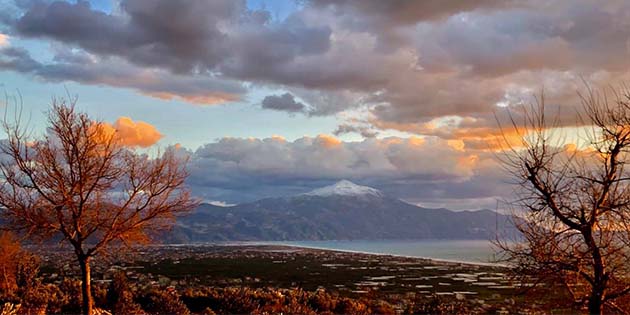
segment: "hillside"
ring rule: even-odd
[[[223,240],[253,241],[270,240],[321,240],[344,239],[492,239],[495,235],[497,226],[506,227],[507,217],[489,210],[471,211],[452,211],[445,209],[434,209],[422,208],[388,196],[373,188],[357,185],[347,181],[341,181],[336,184],[314,190],[308,193],[288,197],[264,199],[231,207],[225,207],[203,204],[190,215],[179,220],[176,227],[169,236],[170,242],[199,242]]]

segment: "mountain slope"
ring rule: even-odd
[[[177,226],[170,236],[168,241],[179,242],[196,242],[220,240],[320,240],[343,239],[488,239],[494,237],[497,225],[506,226],[506,217],[489,210],[456,212],[444,209],[426,209],[389,197],[377,190],[369,187],[356,185],[348,181],[342,181],[334,185],[321,188],[305,194],[281,198],[270,198],[231,207],[219,207],[204,203],[189,216],[179,220]]]

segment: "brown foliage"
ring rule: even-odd
[[[0,235],[0,296],[4,300],[18,299],[32,293],[30,292],[37,287],[38,283],[36,280],[39,270],[40,263],[39,258],[25,250],[21,246],[15,235],[9,232],[3,231]]]
[[[140,302],[144,309],[150,314],[174,314],[189,315],[190,312],[186,305],[181,301],[175,292],[169,292],[161,290],[153,290],[144,296]]]
[[[134,301],[134,295],[131,289],[126,275],[122,272],[119,272],[114,275],[106,294],[107,305],[114,315],[123,314],[144,314],[139,304]]]
[[[192,312],[196,313],[210,310],[222,314],[278,314],[282,313],[289,314],[396,314],[391,305],[383,301],[375,299],[355,299],[343,297],[320,290],[313,292],[309,292],[298,289],[285,290],[281,289],[223,288],[200,288],[188,290],[182,294],[182,299]]]
[[[0,291],[3,296],[9,296],[13,295],[17,288],[17,274],[19,261],[19,257],[22,252],[21,246],[14,236],[14,235],[8,232],[2,232],[0,235],[0,280]]]
[[[447,301],[437,296],[432,296],[428,298],[419,299],[408,305],[404,313],[409,314],[443,315],[450,314],[454,315],[465,314],[480,313],[479,310],[474,311],[469,304],[456,301]]]
[[[9,139],[0,144],[0,151],[5,157],[0,164],[0,173],[5,180],[0,186],[0,204],[4,209],[3,214],[9,225],[31,236],[46,239],[59,236],[73,248],[82,272],[83,312],[89,314],[92,310],[90,267],[90,258],[109,247],[122,244],[127,245],[148,240],[152,233],[169,227],[177,216],[190,210],[196,205],[183,185],[187,174],[183,163],[172,149],[153,157],[127,149],[110,133],[104,132],[103,123],[92,120],[86,114],[77,112],[73,105],[54,103],[50,111],[48,131],[41,139],[32,139],[22,124],[19,114],[12,122],[5,117],[2,125]]]

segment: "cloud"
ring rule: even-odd
[[[343,0],[339,1],[327,0],[312,0],[311,4],[320,9],[332,11],[345,27],[352,30],[361,32],[368,31],[376,35],[378,50],[389,51],[408,41],[404,33],[400,28],[411,27],[420,23],[438,23],[452,16],[476,11],[485,12],[514,7],[518,5],[523,6],[515,1],[501,0],[459,1],[455,0],[437,1],[411,1],[397,0],[389,1],[369,0],[365,1],[359,0]]]
[[[90,54],[73,52],[66,50],[62,50],[56,54],[53,62],[45,64],[34,60],[25,49],[14,47],[0,48],[0,69],[9,70],[32,75],[44,81],[55,82],[72,81],[85,84],[105,85],[124,88],[131,88],[145,95],[166,100],[177,99],[196,104],[211,105],[239,100],[246,91],[242,84],[234,81],[221,79],[206,75],[178,75],[154,68],[140,68],[118,58],[101,58]]]
[[[292,94],[288,93],[280,95],[270,95],[265,97],[262,102],[262,108],[280,111],[293,112],[304,112],[307,106],[300,102],[297,102]]]
[[[86,1],[68,2],[64,1],[36,2],[24,6],[23,12],[9,23],[13,33],[18,37],[50,40],[73,49],[82,51],[100,62],[116,60],[115,68],[130,67],[133,71],[150,72],[158,74],[164,85],[179,85],[177,89],[144,87],[136,81],[106,84],[137,89],[144,94],[164,99],[178,98],[192,103],[213,104],[238,100],[244,89],[241,81],[277,82],[266,74],[280,73],[285,66],[292,63],[296,58],[320,54],[329,49],[330,27],[308,25],[298,16],[291,16],[281,22],[272,22],[269,11],[249,10],[244,1],[221,0],[213,1],[195,0],[177,4],[168,0],[151,1],[139,0],[124,0],[120,2],[120,12],[105,13],[94,8]],[[87,84],[101,84],[100,80],[85,80],[76,72],[86,70],[82,64],[68,60],[63,64],[41,62],[39,67],[69,73],[63,78]],[[185,91],[185,85],[197,90],[196,84],[200,90],[207,87],[210,91],[206,93]],[[190,84],[179,84],[181,81],[195,81]],[[111,72],[124,69],[107,69]]]
[[[274,18],[270,11],[253,9],[243,0],[194,0],[176,3],[169,0],[120,0],[118,10],[103,12],[84,1],[24,1],[10,10],[0,10],[0,31],[12,38],[11,46],[0,47],[0,69],[28,74],[47,82],[72,81],[87,84],[127,88],[152,97],[201,104],[213,104],[247,100],[246,94],[257,89],[271,90],[259,105],[263,108],[315,116],[336,115],[340,122],[333,134],[288,141],[278,136],[266,139],[225,138],[192,152],[181,150],[192,157],[194,187],[212,200],[238,201],[241,191],[249,198],[299,192],[345,177],[384,189],[412,201],[442,204],[450,200],[465,204],[476,198],[484,202],[505,192],[497,167],[490,159],[502,138],[495,116],[506,123],[508,109],[518,121],[523,118],[519,107],[532,101],[544,89],[549,114],[560,113],[560,126],[576,126],[575,109],[581,106],[575,91],[583,89],[582,79],[597,87],[629,80],[630,3],[626,1],[523,1],[501,0],[455,1],[307,0],[282,19]],[[51,59],[15,46],[22,39],[34,39],[51,43]],[[367,139],[361,142],[344,142],[334,136],[355,133]],[[412,138],[376,138],[394,131],[419,135]],[[509,141],[519,141],[517,134],[507,133]]]
[[[472,198],[468,184],[492,186],[494,183],[478,182],[480,165],[490,177],[496,177],[497,167],[492,162],[491,154],[465,152],[436,137],[427,137],[368,139],[361,142],[343,142],[329,135],[320,135],[316,137],[303,137],[291,142],[279,137],[261,139],[251,138],[225,138],[209,143],[190,153],[189,169],[191,174],[189,182],[196,194],[212,200],[224,200],[236,203],[259,198],[299,193],[342,179],[348,179],[374,186],[398,197],[416,199],[420,196],[435,198]],[[483,192],[477,197],[488,198],[497,191],[487,188],[474,188],[476,192]],[[457,184],[460,188],[453,190],[447,188]],[[426,187],[431,187],[435,191],[422,191]],[[493,164],[495,168],[485,167],[489,163]]]
[[[489,137],[464,135],[497,132],[493,113],[501,106],[512,109],[544,88],[548,103],[569,113],[581,105],[575,93],[583,78],[599,87],[629,79],[630,2],[614,0],[594,2],[586,0],[568,2],[492,0],[470,1],[443,1],[309,0],[282,19],[274,19],[269,11],[249,8],[245,1],[212,1],[194,0],[176,4],[171,1],[121,0],[119,10],[104,12],[90,6],[89,2],[28,2],[13,19],[2,19],[12,37],[44,39],[66,49],[56,52],[54,61],[40,61],[16,49],[3,51],[0,68],[28,73],[47,81],[71,80],[85,84],[107,85],[132,89],[149,96],[201,104],[211,104],[241,101],[250,90],[262,87],[277,90],[263,100],[262,108],[304,113],[310,116],[361,114],[369,117],[360,123],[342,119],[334,134],[354,132],[366,137],[387,129],[440,137],[460,147],[480,147]],[[447,131],[426,128],[426,124],[456,116],[465,119],[463,123],[449,125]],[[563,125],[576,124],[571,115],[563,114]]]
[[[15,24],[15,30],[20,35],[30,37],[48,38],[75,45],[95,54],[124,57],[135,64],[146,66],[165,66],[177,72],[190,71],[196,67],[205,67],[214,65],[224,56],[221,43],[223,34],[219,29],[219,23],[236,18],[244,3],[243,1],[190,1],[183,5],[176,4],[170,1],[123,0],[120,4],[120,8],[124,14],[110,14],[93,9],[88,1],[79,1],[72,3],[63,1],[37,2],[28,8]]]
[[[178,4],[168,0],[151,1],[141,0],[123,0],[120,4],[121,14],[105,13],[92,8],[87,0],[75,2],[55,1],[49,3],[39,2],[30,7],[14,24],[15,32],[25,37],[46,38],[78,46],[92,53],[103,56],[117,56],[125,59],[136,65],[166,68],[176,73],[200,73],[217,71],[232,72],[236,76],[255,76],[266,70],[291,61],[295,56],[320,53],[327,49],[330,30],[325,27],[314,28],[306,25],[298,18],[289,18],[280,24],[271,24],[269,11],[248,10],[244,1],[221,0],[213,1],[196,0]]]
[[[128,117],[119,117],[113,124],[105,123],[102,126],[106,134],[115,133],[115,137],[119,140],[122,145],[132,147],[140,147],[144,148],[149,147],[158,142],[163,136],[153,125],[142,121],[134,121]]]
[[[146,95],[164,100],[169,100],[178,99],[190,103],[200,105],[211,105],[224,103],[229,102],[237,101],[240,99],[238,95],[234,94],[230,94],[225,92],[211,92],[196,94],[187,94],[167,92],[142,92]]]
[[[210,80],[211,93],[160,89],[150,92],[132,85],[136,81],[120,83],[143,93],[163,98],[175,98],[194,103],[213,103],[237,100],[244,91],[238,84],[255,83],[283,89],[308,104],[308,115],[333,115],[348,109],[369,108],[377,120],[396,123],[423,122],[433,118],[454,115],[480,117],[491,113],[497,103],[518,97],[517,91],[538,91],[542,85],[570,86],[582,76],[608,83],[613,79],[627,78],[629,28],[626,17],[630,12],[630,4],[618,1],[594,2],[581,0],[570,3],[538,1],[524,2],[504,0],[418,2],[398,1],[311,0],[282,20],[274,20],[269,11],[249,9],[244,1],[191,1],[175,4],[170,1],[122,0],[119,12],[107,13],[92,8],[88,2],[34,2],[11,24],[12,36],[49,39],[87,52],[99,60],[117,59],[119,65],[159,73],[165,82],[178,82],[189,76],[196,81]],[[557,93],[555,100],[563,104],[574,102],[575,98]],[[297,103],[285,108],[298,112]],[[82,80],[91,85],[99,82]]]
[[[325,134],[319,134],[314,140],[314,144],[321,147],[328,149],[331,149],[340,148],[342,144],[342,141],[333,136]]]
[[[619,26],[625,20],[624,15],[630,12],[630,5],[614,1],[596,4],[577,0],[571,8],[566,7],[566,3],[540,3],[530,6],[486,11],[474,11],[451,16],[440,22],[418,24],[413,31],[406,31],[407,45],[417,52],[417,71],[401,70],[395,77],[395,84],[389,85],[371,99],[378,104],[371,110],[377,120],[402,126],[409,123],[422,123],[435,118],[455,115],[479,118],[487,122],[486,128],[497,124],[493,119],[484,119],[497,109],[496,104],[510,105],[531,99],[531,95],[538,94],[544,87],[547,103],[565,107],[565,112],[571,112],[580,107],[580,101],[575,91],[583,88],[581,77],[597,86],[614,84],[630,77],[628,71],[628,48],[626,44],[630,31]]]
[[[382,23],[390,25],[397,25],[414,24],[424,21],[428,21],[445,18],[459,13],[484,9],[487,10],[510,6],[515,4],[515,1],[497,0],[483,0],[470,2],[453,0],[446,0],[433,2],[429,1],[423,1],[417,2],[401,0],[386,1],[372,0],[315,0],[311,3],[321,6],[331,6],[339,14],[348,14],[348,13],[382,21]]]
[[[337,129],[332,133],[337,136],[350,133],[356,133],[360,135],[365,138],[373,138],[377,136],[378,132],[374,130],[371,126],[359,125],[355,125],[348,123],[345,124],[342,124],[337,127]]]
[[[9,36],[5,34],[0,33],[0,47],[7,46],[9,45]]]

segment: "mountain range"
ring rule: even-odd
[[[320,188],[307,193],[287,197],[269,198],[228,207],[223,207],[206,203],[202,204],[188,216],[179,219],[175,227],[167,236],[167,241],[179,243],[217,241],[337,240],[402,239],[493,239],[498,231],[510,228],[508,217],[490,210],[466,211],[453,211],[445,209],[433,209],[420,207],[387,195],[377,189],[358,185],[346,180],[342,180],[333,185]]]

